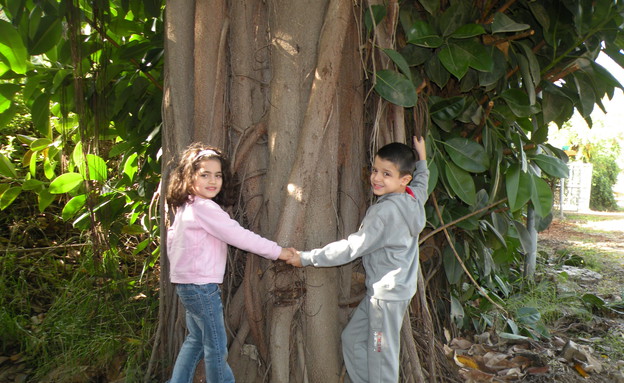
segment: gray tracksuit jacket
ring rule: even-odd
[[[350,235],[346,239],[330,243],[322,248],[301,252],[301,261],[303,266],[325,267],[342,265],[361,257],[366,273],[366,286],[368,295],[378,299],[398,301],[411,299],[416,292],[419,263],[419,251],[418,238],[426,222],[424,204],[428,198],[427,189],[429,174],[426,160],[422,160],[417,163],[409,188],[415,196],[405,193],[393,193],[380,196],[376,203],[369,207],[358,231]]]

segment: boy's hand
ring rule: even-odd
[[[293,248],[282,248],[282,249],[278,258],[279,259],[284,261],[288,261],[290,259],[296,254],[297,250]]]
[[[294,255],[286,261],[289,264],[296,267],[302,267],[300,252],[294,249]]]
[[[413,145],[415,150],[418,154],[419,156],[419,160],[425,160],[426,158],[426,147],[424,137],[422,137],[419,139],[415,136],[413,136]]]

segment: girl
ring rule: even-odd
[[[219,283],[223,283],[228,244],[273,260],[290,258],[290,249],[282,248],[275,243],[243,228],[220,207],[228,202],[228,189],[231,181],[227,161],[218,149],[195,142],[184,151],[179,164],[172,174],[166,199],[175,212],[175,219],[167,234],[167,252],[170,265],[170,279],[176,286],[176,291],[186,311],[186,321],[188,333],[178,355],[170,382],[192,382],[197,362],[204,357],[207,382],[234,382],[234,376],[227,362],[227,342]]]

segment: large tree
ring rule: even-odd
[[[406,381],[454,381],[441,353],[443,328],[483,329],[500,316],[512,324],[514,315],[500,306],[516,279],[533,272],[535,251],[530,233],[548,223],[553,195],[544,177],[565,177],[565,153],[547,144],[548,124],[565,122],[576,108],[591,126],[590,111],[621,85],[594,60],[601,51],[622,65],[622,1],[527,1],[371,1],[360,3],[326,0],[305,3],[290,1],[134,1],[5,1],[0,2],[11,22],[0,21],[0,122],[14,115],[14,95],[22,94],[40,137],[21,137],[29,147],[24,159],[28,177],[1,156],[0,209],[5,207],[26,190],[38,193],[41,210],[66,191],[71,197],[63,214],[79,226],[99,228],[98,245],[113,240],[144,215],[156,176],[149,171],[160,161],[164,186],[176,154],[192,141],[204,141],[223,147],[231,158],[241,195],[231,214],[252,229],[285,245],[309,250],[355,231],[371,199],[367,183],[368,164],[377,147],[391,141],[407,142],[412,134],[427,136],[431,176],[427,227],[422,236],[422,276],[402,332],[402,378]],[[232,249],[224,290],[232,364],[239,381],[338,381],[343,373],[338,335],[362,294],[362,270],[359,261],[339,268],[298,270]],[[168,280],[166,256],[162,257],[160,321],[149,376],[167,377],[184,335],[183,314]],[[110,219],[112,213],[129,215],[131,224],[123,226]],[[539,336],[539,327],[501,329]],[[169,217],[161,198],[161,232],[167,229]],[[115,235],[100,235],[103,227]],[[164,48],[164,71],[159,71]],[[162,130],[159,110],[162,95]],[[162,158],[157,148],[162,137]]]

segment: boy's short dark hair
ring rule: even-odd
[[[376,155],[382,159],[389,161],[395,164],[400,172],[400,176],[406,175],[410,175],[414,172],[418,158],[417,154],[413,149],[406,145],[398,142],[394,142],[384,146],[377,151]]]

